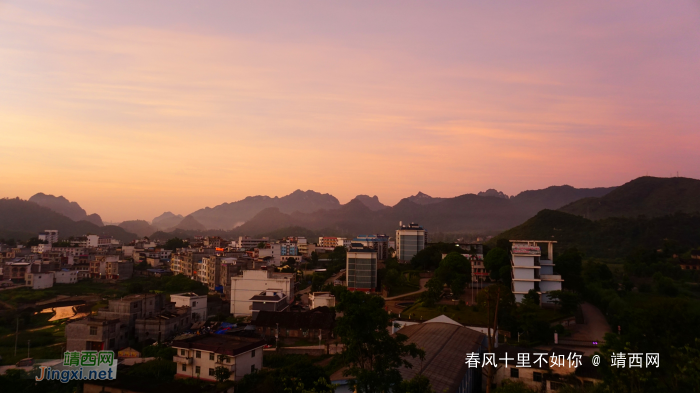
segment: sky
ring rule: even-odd
[[[64,196],[106,220],[151,219],[165,211],[182,214],[255,195],[285,196],[298,188],[333,194],[344,204],[358,194],[376,195],[389,206],[419,191],[438,197],[449,197],[494,188],[510,195],[526,190],[566,184],[578,187],[616,186],[643,175],[700,177],[700,1],[440,1],[223,1],[31,0],[0,2],[0,197],[28,198],[38,192]]]

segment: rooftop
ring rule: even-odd
[[[258,338],[238,336],[223,334],[217,334],[213,335],[209,335],[202,335],[175,341],[172,343],[172,347],[177,348],[197,349],[225,355],[233,356],[265,346],[265,341]]]

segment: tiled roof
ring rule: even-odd
[[[433,389],[437,392],[456,392],[469,368],[465,363],[465,353],[478,352],[486,335],[469,328],[448,323],[434,322],[413,325],[405,327],[398,331],[398,334],[403,334],[409,337],[408,343],[414,343],[425,352],[425,358],[422,362],[418,359],[406,359],[413,364],[412,368],[400,368],[403,379],[410,379],[420,372],[430,380]]]
[[[284,312],[260,311],[253,322],[256,326],[267,327],[276,327],[278,323],[280,328],[293,329],[332,329],[335,321],[335,313],[327,307],[320,307],[304,312]]]
[[[214,334],[212,335],[196,336],[181,340],[177,340],[172,343],[172,347],[177,348],[182,348],[203,350],[225,355],[233,356],[255,349],[265,346],[265,341],[258,338],[245,337],[222,334],[218,335]]]

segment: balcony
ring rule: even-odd
[[[194,360],[190,357],[176,356],[173,357],[173,362],[182,364],[186,364],[191,365],[193,361]]]

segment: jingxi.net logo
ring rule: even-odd
[[[56,380],[66,383],[72,380],[112,380],[116,378],[117,364],[113,351],[69,351],[64,354],[63,364],[54,367],[40,366],[38,374],[35,378],[36,381],[49,380]]]

